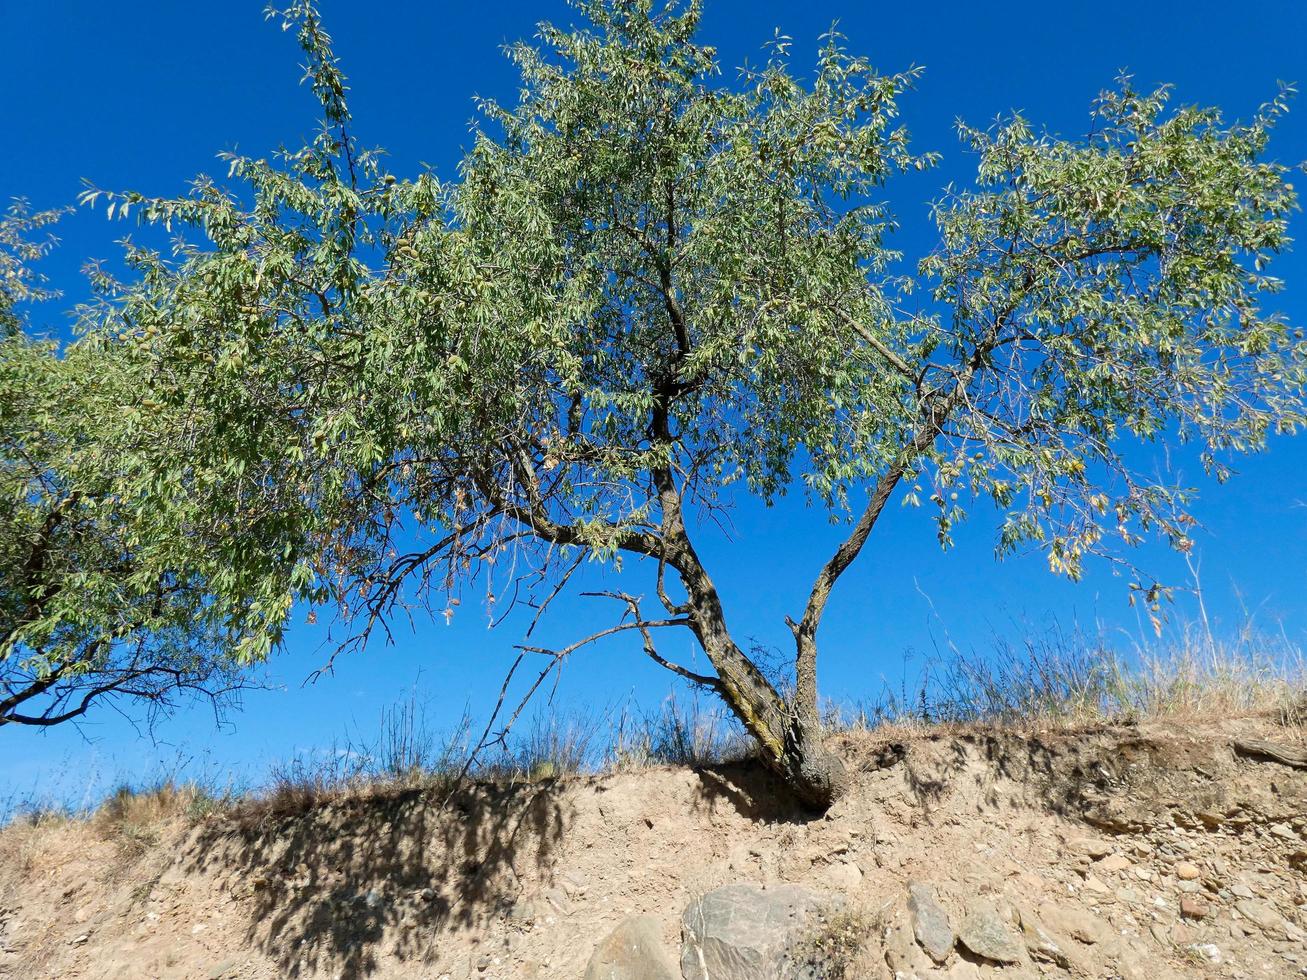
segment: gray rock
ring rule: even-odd
[[[657,920],[649,916],[632,916],[620,923],[602,942],[591,957],[583,980],[680,980],[680,975],[662,944],[662,930]]]
[[[224,980],[237,974],[246,963],[242,957],[230,957],[213,967],[207,974],[209,980]]]
[[[830,900],[800,886],[786,885],[765,889],[750,884],[734,884],[715,889],[689,905],[682,916],[683,936],[681,967],[684,980],[785,980],[787,954],[793,941],[804,932],[815,912],[831,904]]]
[[[1024,945],[995,908],[987,904],[981,904],[970,910],[966,916],[959,930],[959,939],[965,947],[978,956],[998,963],[1009,964],[1021,962],[1024,951]]]
[[[1076,973],[1087,973],[1079,960],[1078,954],[1073,951],[1071,942],[1056,933],[1051,929],[1028,909],[1020,909],[1019,914],[1022,935],[1028,952],[1034,959],[1052,963]]]
[[[951,955],[956,939],[945,911],[938,903],[930,886],[924,883],[913,882],[909,886],[908,909],[912,918],[913,930],[917,941],[936,963],[944,964]]]
[[[1235,903],[1235,908],[1248,920],[1267,932],[1278,933],[1283,931],[1283,920],[1279,913],[1267,903],[1251,899],[1243,899]]]

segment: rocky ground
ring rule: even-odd
[[[97,832],[94,820],[14,825],[0,833],[0,977],[191,978],[351,977],[642,980],[779,980],[783,978],[1280,977],[1307,976],[1307,760],[1300,730],[1266,718],[1029,734],[974,731],[844,737],[840,747],[857,773],[855,790],[826,815],[814,819],[792,806],[772,780],[742,765],[701,771],[665,769],[467,791],[448,803],[430,791],[377,792],[284,813],[247,808],[194,823],[177,814],[131,839]]]

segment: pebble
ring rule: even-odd
[[[1195,865],[1189,862],[1178,862],[1174,867],[1175,875],[1182,881],[1195,881],[1200,877],[1201,873],[1200,869]]]
[[[1198,899],[1187,895],[1181,897],[1180,904],[1180,912],[1183,917],[1193,919],[1201,919],[1207,916],[1210,907],[1204,902]]]
[[[1106,884],[1093,875],[1089,875],[1085,881],[1085,888],[1090,891],[1103,895],[1110,894],[1110,889]]]
[[[1096,860],[1108,856],[1113,850],[1111,843],[1091,838],[1083,838],[1073,842],[1072,847]]]

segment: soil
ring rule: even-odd
[[[678,957],[681,912],[694,898],[722,884],[794,882],[842,898],[866,932],[849,977],[1036,977],[1287,977],[1307,975],[1307,768],[1301,731],[1266,718],[1041,733],[935,731],[841,736],[836,745],[855,774],[853,790],[824,816],[807,815],[769,776],[746,764],[693,770],[666,768],[518,785],[469,787],[452,800],[434,792],[388,791],[337,799],[294,813],[234,812],[196,822],[176,815],[132,839],[97,831],[94,820],[14,825],[0,832],[0,977],[24,978],[483,978],[581,978],[594,948],[625,917],[645,913],[661,922],[670,958]],[[913,882],[928,884],[955,926],[979,908],[997,909],[1018,933],[1025,922],[1030,953],[1007,966],[961,951],[939,968],[911,943],[906,890]],[[1039,951],[1031,930],[1046,927],[1059,949]]]

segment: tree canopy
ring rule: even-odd
[[[1080,139],[1056,138],[1017,116],[960,135],[978,163],[974,186],[948,189],[933,209],[940,245],[913,268],[891,246],[885,182],[937,159],[912,149],[897,108],[919,71],[884,76],[830,33],[805,74],[779,38],[760,65],[724,82],[715,50],[698,40],[699,3],[578,0],[582,28],[541,27],[537,42],[508,49],[522,79],[516,105],[483,102],[475,141],[455,179],[396,176],[352,134],[345,82],[315,8],[306,1],[272,15],[297,33],[324,125],[312,144],[265,159],[229,156],[226,182],[200,177],[181,199],[88,189],[82,201],[179,234],[170,255],[133,247],[125,281],[101,277],[102,303],[82,313],[83,337],[59,358],[19,343],[3,369],[23,378],[76,370],[82,357],[121,366],[123,386],[104,380],[77,434],[41,420],[34,430],[115,460],[107,514],[130,513],[140,589],[118,604],[112,574],[94,587],[117,616],[176,582],[184,598],[131,635],[165,636],[192,623],[236,663],[272,652],[297,601],[336,606],[361,642],[413,604],[446,611],[478,576],[499,596],[532,589],[545,606],[583,561],[644,563],[650,596],[615,592],[615,626],[546,655],[550,668],[585,643],[633,629],[655,661],[720,695],[758,742],[761,757],[809,803],[827,805],[845,784],[840,762],[820,743],[816,633],[832,590],[895,495],[933,509],[941,544],[969,508],[988,500],[1002,515],[998,552],[1040,548],[1055,572],[1077,577],[1090,554],[1123,561],[1121,549],[1157,532],[1182,551],[1190,546],[1189,492],[1138,468],[1131,446],[1160,438],[1193,441],[1217,478],[1228,475],[1229,458],[1301,423],[1307,357],[1302,335],[1262,305],[1280,284],[1267,273],[1297,202],[1286,168],[1265,156],[1286,92],[1241,124],[1120,82],[1092,106],[1093,129]],[[849,524],[847,535],[792,610],[794,692],[785,694],[740,647],[694,540],[740,492],[771,500],[793,488]],[[666,629],[688,629],[713,668],[700,675],[662,657],[655,639]],[[1160,587],[1135,581],[1151,604]]]

